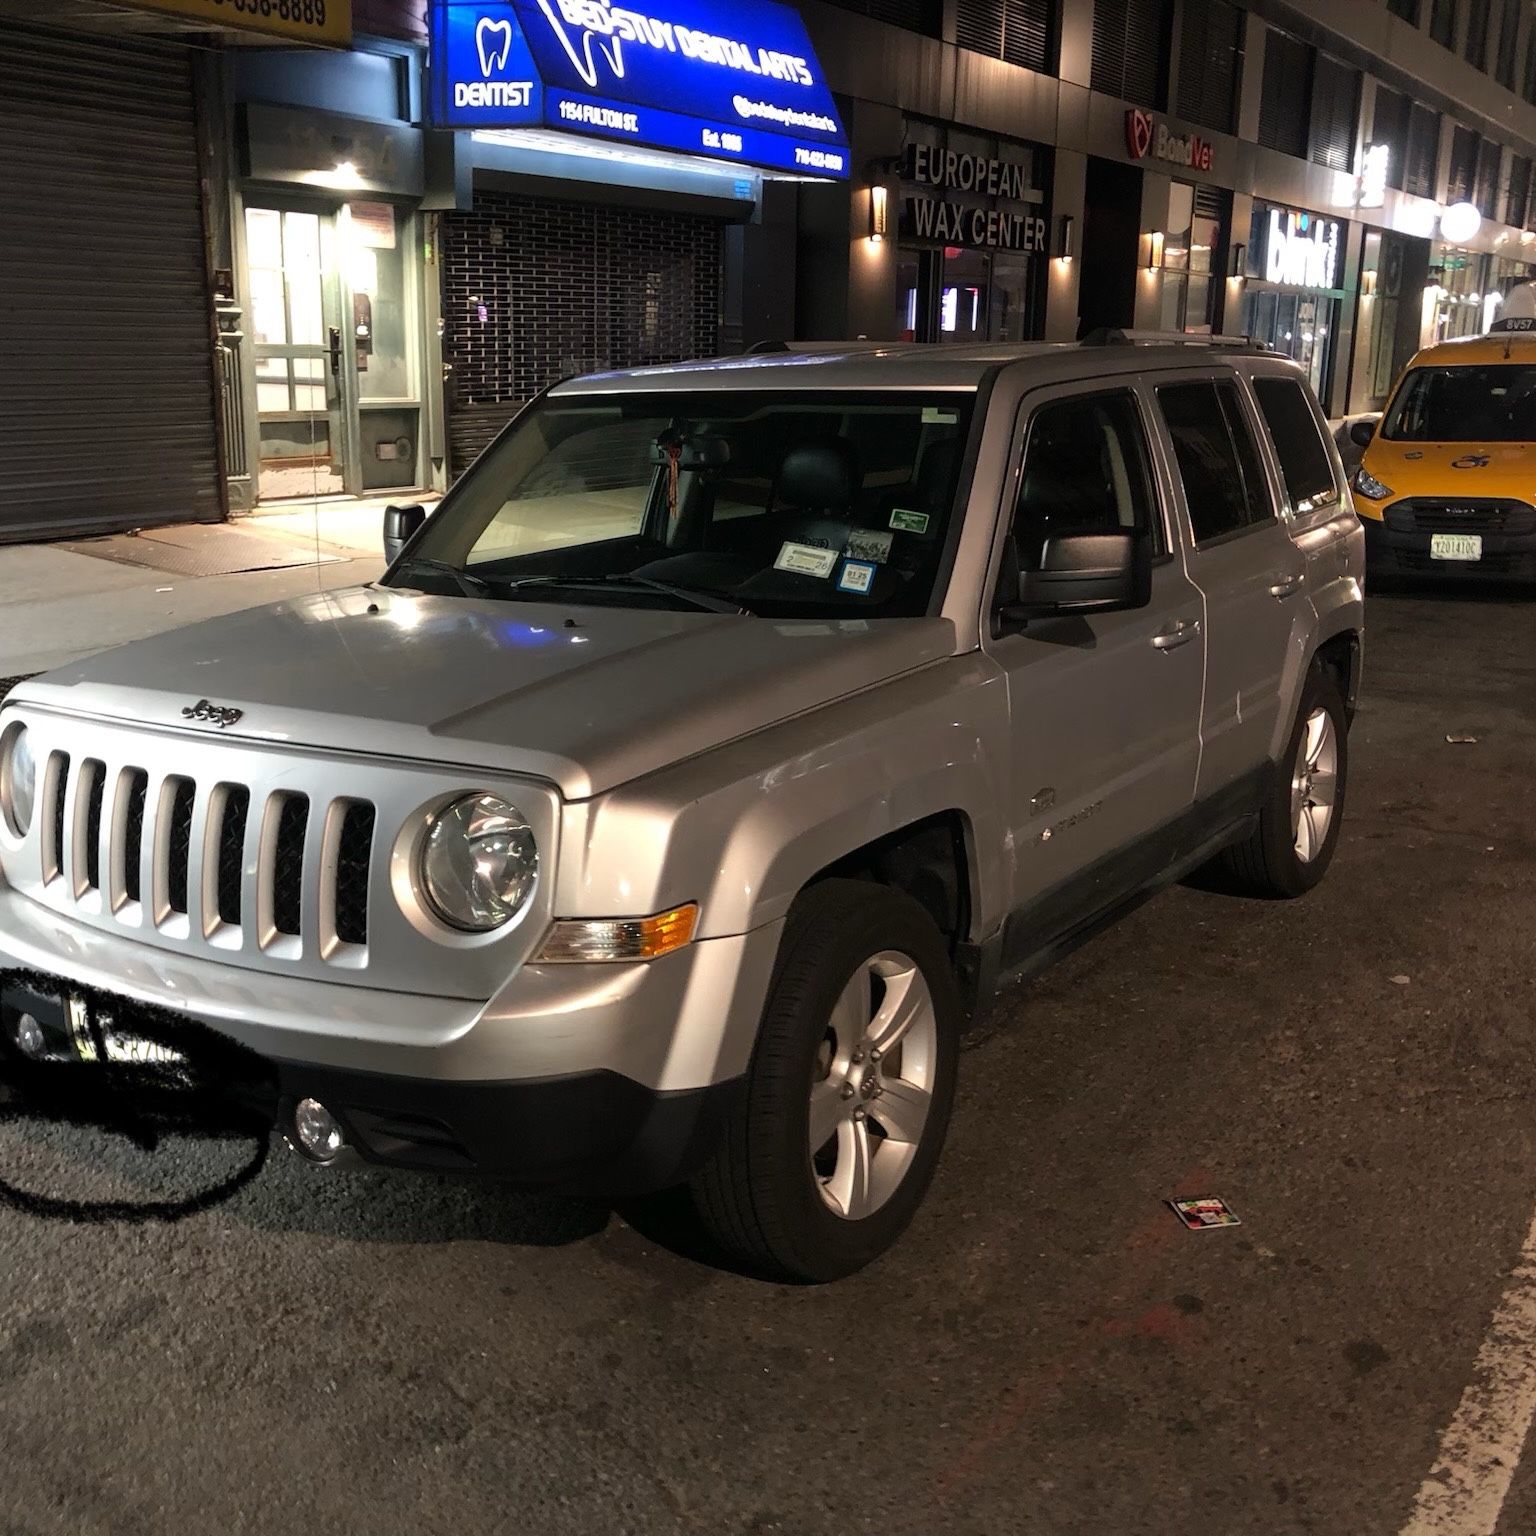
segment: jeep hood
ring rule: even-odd
[[[498,603],[360,587],[306,597],[213,620],[134,643],[46,674],[18,689],[15,697],[87,715],[250,740],[464,765],[545,778],[572,800],[586,797],[953,654],[955,634],[948,620],[804,621],[548,603]],[[243,714],[233,725],[190,720],[183,714],[201,701]]]

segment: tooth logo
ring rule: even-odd
[[[582,80],[590,89],[598,86],[598,68],[593,56],[593,33],[584,29],[581,34],[582,47],[579,52],[568,35],[550,0],[539,0],[540,7],[568,58]],[[615,78],[623,78],[624,70],[621,39],[615,36],[608,44],[598,43],[598,53],[607,60]]]
[[[510,20],[497,21],[487,17],[481,17],[476,28],[476,41],[483,77],[487,79],[504,71],[509,57],[512,39],[512,26]]]

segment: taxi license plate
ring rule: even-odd
[[[1468,534],[1431,534],[1430,557],[1440,560],[1475,561],[1480,560],[1482,555],[1482,539],[1480,535]]]

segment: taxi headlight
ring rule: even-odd
[[[468,932],[487,933],[508,923],[522,911],[533,894],[539,872],[536,839],[527,821],[516,808],[492,794],[476,794],[454,801],[432,817],[420,846],[419,871],[422,887],[433,911],[450,926]]]
[[[36,765],[27,728],[19,725],[5,738],[0,750],[0,806],[9,829],[15,837],[24,837],[30,829],[35,806],[36,790]]]
[[[1372,500],[1383,500],[1395,494],[1391,488],[1377,479],[1362,466],[1356,472],[1354,479],[1354,489]]]

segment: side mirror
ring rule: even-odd
[[[385,555],[388,562],[393,563],[399,556],[404,546],[424,524],[427,514],[421,505],[398,506],[392,505],[386,508],[383,521],[383,540]]]
[[[1134,609],[1148,605],[1151,594],[1151,544],[1145,534],[1127,529],[1107,533],[1064,535],[1046,539],[1039,569],[1020,572],[1018,602],[1004,604],[1002,618],[1015,623],[1041,617]]]
[[[1350,425],[1348,432],[1350,440],[1354,445],[1363,449],[1369,447],[1375,433],[1377,423],[1373,420],[1357,420]]]

